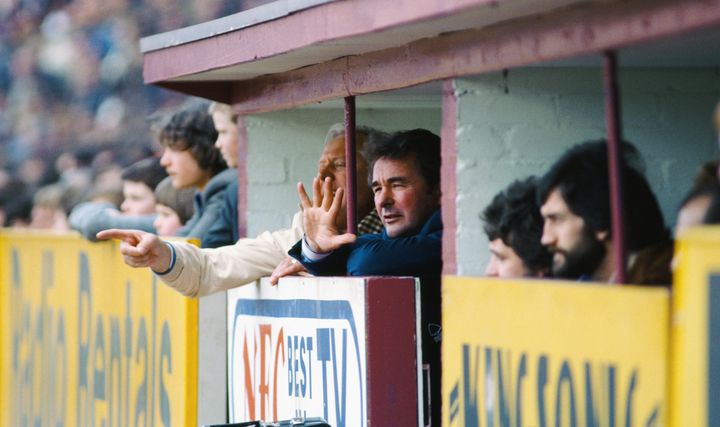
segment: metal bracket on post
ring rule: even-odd
[[[621,142],[622,138],[622,127],[620,115],[620,103],[617,79],[617,66],[616,55],[614,51],[605,51],[603,55],[603,73],[604,97],[608,147],[608,158],[612,236],[615,263],[616,267],[615,284],[626,283],[626,254],[623,193],[622,158]]]
[[[344,97],[345,105],[344,119],[345,129],[346,191],[345,195],[347,210],[347,232],[358,235],[357,224],[357,217],[356,158],[356,145],[355,96]]]

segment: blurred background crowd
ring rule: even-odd
[[[199,23],[254,7],[268,1],[173,0],[0,0],[0,225],[63,229],[66,225],[33,218],[33,205],[55,206],[66,214],[77,204],[96,192],[121,191],[121,170],[140,159],[157,154],[158,150],[151,135],[149,117],[156,111],[175,107],[186,99],[181,95],[143,84],[139,38]]]

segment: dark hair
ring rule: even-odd
[[[13,226],[14,221],[21,221],[19,222],[29,223],[31,219],[31,213],[33,206],[33,201],[31,196],[21,193],[18,195],[8,200],[2,207],[5,211],[6,218],[5,223],[1,226]]]
[[[182,224],[185,224],[192,216],[194,212],[194,197],[196,190],[192,188],[179,189],[173,188],[170,176],[160,182],[156,187],[154,192],[157,204],[161,204],[170,208],[176,212]]]
[[[704,216],[703,214],[702,224],[720,224],[720,182],[716,181],[705,181],[698,185],[694,185],[682,201],[679,207],[678,212],[687,205],[696,199],[706,197],[709,199],[709,204]]]
[[[153,191],[161,180],[167,177],[167,171],[161,166],[158,158],[152,157],[140,160],[132,164],[123,170],[120,178],[124,181],[140,182],[144,184]]]
[[[534,273],[549,270],[551,265],[552,255],[541,243],[543,228],[543,222],[536,196],[536,177],[530,177],[523,180],[516,180],[505,189],[495,195],[491,203],[485,208],[480,217],[484,222],[484,228],[489,240],[501,239],[505,245],[509,246],[522,259],[524,266]]]
[[[387,137],[368,138],[363,147],[363,155],[369,162],[369,170],[368,183],[372,184],[372,171],[375,163],[379,158],[400,159],[410,156],[415,156],[420,168],[420,172],[427,184],[429,189],[433,189],[440,183],[440,138],[430,131],[423,129],[394,132]]]
[[[716,191],[712,194],[710,204],[703,219],[703,224],[720,224],[720,187],[716,187]]]
[[[607,146],[606,140],[583,142],[570,148],[539,181],[537,195],[539,205],[543,204],[551,191],[558,189],[563,199],[571,211],[582,218],[591,231],[611,231],[610,197]],[[631,143],[623,142],[620,147],[622,155],[620,168],[623,178],[623,197],[627,246],[629,250],[634,251],[666,241],[669,237],[669,232],[665,225],[659,205],[642,172],[642,159],[637,149]]]
[[[704,163],[700,166],[697,171],[693,179],[693,186],[696,187],[707,185],[716,184],[720,183],[720,181],[718,178],[718,168],[720,165],[720,161],[715,160]]]
[[[217,133],[206,104],[199,104],[179,110],[170,116],[167,122],[163,124],[158,134],[158,140],[164,146],[180,151],[189,150],[201,169],[211,172],[213,176],[227,167],[219,150],[214,145],[217,138]]]

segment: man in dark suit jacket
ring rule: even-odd
[[[335,224],[335,218],[342,210],[342,188],[332,193],[329,181],[322,182],[317,177],[313,183],[313,201],[309,197],[300,183],[298,187],[302,207],[305,236],[288,252],[311,273],[322,276],[333,276],[349,274],[353,276],[381,275],[414,276],[421,278],[421,313],[423,360],[424,368],[429,370],[431,405],[427,410],[434,425],[440,425],[440,277],[442,266],[442,225],[440,211],[440,138],[429,131],[417,129],[409,131],[398,132],[385,139],[366,143],[367,157],[372,160],[370,184],[374,197],[375,207],[383,223],[383,233],[358,236],[348,233],[340,234]]]

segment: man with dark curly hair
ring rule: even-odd
[[[567,150],[539,181],[537,195],[544,224],[541,242],[553,253],[552,273],[554,277],[575,280],[590,280],[598,282],[613,282],[620,266],[616,266],[612,233],[607,146],[604,140],[587,142],[576,145]],[[653,285],[670,284],[671,277],[669,269],[672,247],[659,205],[643,173],[642,159],[638,151],[632,144],[625,142],[620,145],[620,169],[623,179],[623,195],[627,258],[626,262],[628,283]]]
[[[221,153],[215,146],[217,132],[206,104],[200,104],[181,109],[173,114],[159,131],[158,140],[164,149],[160,162],[170,177],[173,186],[177,189],[193,188],[197,190],[194,206],[195,212],[188,222],[178,232],[179,236],[200,238],[203,247],[208,247],[205,238],[211,226],[217,222],[221,214],[225,196],[224,189],[237,180],[237,170],[228,168]],[[232,243],[232,237],[228,235],[228,240],[224,242],[213,241],[212,247]]]
[[[523,180],[514,181],[505,189],[495,195],[492,201],[484,210],[481,215],[485,231],[489,240],[489,248],[491,256],[486,268],[485,275],[492,277],[512,278],[521,277],[544,277],[549,273],[552,259],[550,252],[540,242],[543,229],[543,222],[536,196],[536,181],[534,177],[530,177]]]

